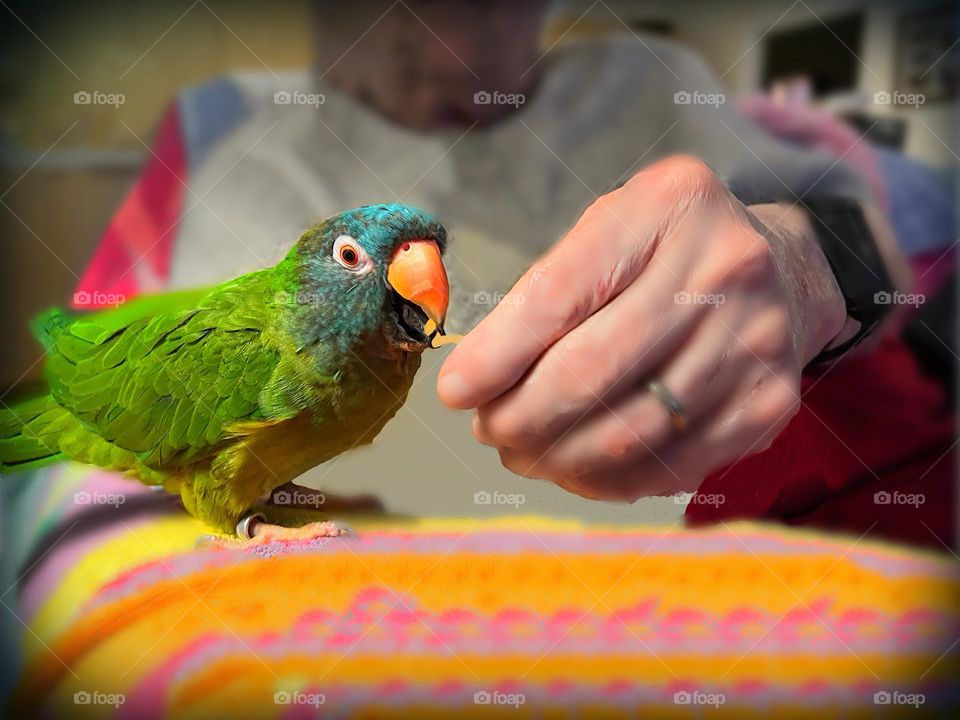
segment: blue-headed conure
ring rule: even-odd
[[[428,320],[442,334],[450,294],[442,256],[448,239],[445,228],[430,215],[412,207],[390,204],[361,207],[332,217],[306,232],[277,266],[247,274],[209,289],[143,297],[109,310],[80,315],[52,309],[37,319],[34,330],[47,351],[44,393],[0,411],[0,469],[8,472],[68,459],[124,473],[180,496],[186,509],[220,532],[253,534],[251,509],[303,472],[355,446],[370,442],[402,405],[428,345]]]

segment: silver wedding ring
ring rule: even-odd
[[[663,383],[655,378],[647,383],[647,388],[663,405],[670,415],[672,423],[675,429],[679,431],[683,430],[686,425],[686,418],[683,406],[677,398],[666,387]]]

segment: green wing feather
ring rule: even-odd
[[[203,298],[175,297],[174,303],[182,302],[186,309],[174,308],[151,316],[136,317],[138,308],[122,308],[124,312],[116,316],[110,313],[72,323],[58,339],[49,366],[51,396],[104,440],[137,454],[143,465],[158,468],[193,462],[212,453],[219,442],[227,438],[229,423],[263,418],[257,399],[278,365],[279,352],[264,340],[266,313],[263,304],[255,302],[257,279],[248,276],[218,289]]]
[[[114,469],[168,471],[214,454],[236,423],[293,417],[304,404],[290,401],[277,402],[276,394],[261,402],[265,389],[290,384],[283,376],[291,370],[280,362],[279,340],[269,332],[269,310],[263,301],[270,289],[269,270],[248,275],[209,291],[195,291],[139,299],[115,309],[74,318],[55,310],[41,317],[35,330],[48,351],[47,372],[49,395],[26,407],[28,417],[0,419],[0,431],[8,424],[6,439],[0,439],[0,460],[5,466],[37,457],[38,443],[50,446],[49,459],[65,456]],[[22,426],[21,434],[14,437],[14,427]],[[42,428],[46,436],[34,437]]]

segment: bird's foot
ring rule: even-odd
[[[349,526],[341,522],[326,520],[328,521],[314,521],[298,527],[290,527],[269,523],[264,521],[255,523],[250,537],[245,540],[252,544],[267,544],[275,542],[300,542],[323,538],[331,538],[352,535],[353,531]]]
[[[261,513],[253,513],[246,516],[237,524],[235,537],[219,536],[206,536],[197,544],[201,546],[208,545],[230,549],[241,549],[281,542],[305,542],[322,538],[333,538],[353,535],[353,529],[344,523],[330,520],[309,522],[303,525],[293,527],[269,523]]]

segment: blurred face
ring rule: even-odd
[[[418,129],[467,126],[475,122],[489,123],[517,109],[517,103],[475,101],[476,93],[502,93],[500,97],[528,93],[535,84],[539,67],[539,35],[548,0],[446,0],[408,0],[404,3],[375,0],[346,3],[324,0],[318,4],[317,71],[327,82],[354,96],[398,124]]]

